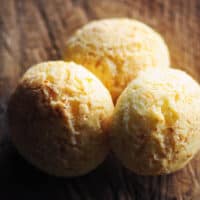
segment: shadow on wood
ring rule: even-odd
[[[38,170],[22,158],[11,143],[9,138],[7,137],[1,141],[0,162],[0,175],[2,184],[0,194],[5,199],[84,199],[100,199],[98,200],[107,199],[138,199],[143,200],[150,199],[154,200],[167,198],[168,199],[189,199],[193,196],[198,198],[200,194],[199,192],[200,188],[198,180],[194,182],[196,176],[199,171],[192,168],[191,163],[183,169],[175,174],[152,177],[148,176],[139,176],[122,167],[115,158],[111,154],[104,163],[95,170],[87,175],[75,178],[61,178],[50,176]],[[193,166],[198,166],[197,162],[200,163],[200,154],[192,160]]]

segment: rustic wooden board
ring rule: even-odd
[[[0,181],[1,185],[0,190],[0,199],[4,200],[11,199],[66,199],[75,200],[82,199],[88,200],[97,199],[101,200],[105,199],[128,200],[132,199],[145,200],[173,200],[177,199],[184,200],[200,200],[200,153],[182,170],[171,175],[155,177],[146,177],[138,176],[125,169],[111,156],[97,169],[93,172],[83,177],[71,179],[50,177],[38,171],[20,157],[10,142],[9,134],[6,125],[6,107],[9,96],[15,87],[19,78],[28,67],[38,62],[48,60],[60,59],[67,38],[79,27],[93,19],[112,17],[129,17],[138,19],[143,21],[155,28],[164,36],[169,45],[171,53],[172,65],[184,69],[200,81],[200,0],[194,0],[113,0],[37,0],[0,0]]]

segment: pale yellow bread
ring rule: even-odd
[[[96,75],[101,80],[111,93],[114,103],[123,90],[131,80],[135,78],[140,70],[143,70],[148,67],[158,67],[165,68],[170,65],[168,49],[162,37],[150,27],[136,20],[123,18],[118,18],[116,19],[105,19],[91,22],[75,32],[69,40],[64,54],[64,60],[70,61],[71,60],[83,65]]]
[[[47,173],[58,176],[76,176],[85,174],[97,167],[104,159],[108,153],[107,134],[107,125],[113,110],[113,106],[112,99],[108,91],[98,79],[86,69],[72,62],[54,61],[34,65],[25,73],[11,99],[9,105],[8,113],[12,139],[18,151],[22,155],[34,165]]]
[[[180,169],[186,165],[190,161],[200,148],[200,87],[192,78],[183,71],[167,68],[165,69],[149,69],[140,73],[136,79],[132,81],[119,98],[114,112],[111,124],[110,139],[112,148],[116,155],[126,167],[138,174],[147,175],[156,175],[170,173]]]

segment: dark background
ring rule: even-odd
[[[135,175],[121,166],[116,159],[111,156],[99,167],[91,173],[85,176],[73,179],[52,177],[42,173],[30,165],[18,155],[16,151],[10,142],[9,135],[6,125],[6,109],[8,98],[15,87],[19,78],[29,66],[41,61],[60,59],[67,39],[76,29],[91,20],[96,19],[112,17],[126,17],[135,18],[149,24],[163,35],[167,42],[171,53],[172,65],[185,70],[191,74],[196,79],[200,81],[200,0],[103,0],[0,0],[0,200],[31,199],[38,200],[42,199],[71,200],[111,200],[136,200],[200,200],[200,153],[192,161],[192,162],[179,172],[169,175],[154,177],[144,177]]]

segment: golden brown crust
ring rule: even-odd
[[[129,85],[119,98],[113,116],[111,132],[111,142],[113,150],[125,166],[139,174],[146,175],[155,175],[169,173],[176,171],[185,166],[199,149],[200,129],[200,86],[188,75],[180,70],[168,69],[158,69],[156,70],[150,69],[143,72],[133,81]]]
[[[120,18],[122,19],[106,19],[92,22],[79,29],[69,40],[64,55],[64,59],[68,61],[72,60],[83,65],[95,74],[105,85],[111,93],[114,103],[122,91],[132,79],[136,77],[139,71],[149,67],[160,67],[164,68],[170,65],[168,49],[161,36],[148,26],[135,20]]]
[[[8,109],[10,126],[12,133],[12,139],[19,152],[28,160],[36,166],[50,174],[61,176],[76,176],[84,174],[90,171],[103,161],[108,152],[107,135],[106,133],[107,129],[106,125],[112,113],[113,107],[112,100],[109,93],[102,83],[89,72],[80,66],[73,63],[67,63],[60,61],[42,63],[31,68],[26,72],[11,99]]]

